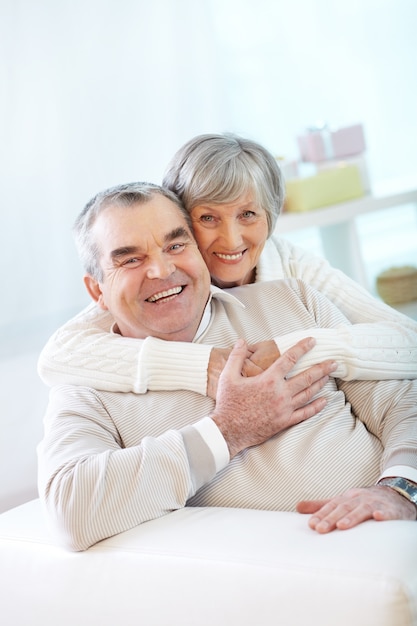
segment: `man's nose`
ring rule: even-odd
[[[148,279],[164,279],[169,277],[176,269],[175,265],[170,258],[162,254],[157,257],[152,258],[148,262],[148,266],[146,272]]]

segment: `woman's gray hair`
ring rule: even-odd
[[[190,213],[195,206],[206,203],[219,204],[236,201],[245,192],[252,191],[259,206],[265,210],[267,215],[269,236],[273,231],[284,200],[284,182],[276,159],[260,144],[233,134],[225,134],[203,134],[193,138],[177,151],[167,168],[162,185],[176,194]]]
[[[85,272],[99,282],[103,280],[103,271],[100,264],[101,255],[99,242],[94,239],[92,228],[97,218],[102,211],[110,207],[130,207],[134,205],[147,203],[156,195],[161,195],[169,199],[178,206],[192,233],[192,225],[190,215],[184,208],[181,202],[175,194],[169,190],[158,185],[146,182],[135,182],[112,187],[97,194],[87,203],[75,221],[73,229],[76,244]]]

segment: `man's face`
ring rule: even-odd
[[[100,263],[104,273],[103,281],[99,283],[87,276],[85,280],[87,288],[92,296],[103,309],[108,309],[113,316],[122,335],[139,338],[150,336],[176,341],[192,341],[197,330],[209,295],[210,276],[190,230],[178,207],[164,196],[157,194],[144,204],[137,204],[130,207],[109,207],[99,215],[93,227],[93,236],[98,244],[101,254]]]

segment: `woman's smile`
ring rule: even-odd
[[[255,200],[253,192],[248,191],[235,201],[228,203],[198,205],[191,210],[194,233],[199,247],[215,285],[226,288],[253,282],[255,278],[255,269],[268,236],[268,224],[266,211],[258,206]]]

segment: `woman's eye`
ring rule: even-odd
[[[214,221],[214,217],[210,215],[202,215],[200,218],[201,221],[206,222],[212,222]]]
[[[256,216],[255,212],[251,211],[246,211],[242,213],[242,217],[245,219],[249,219]]]

